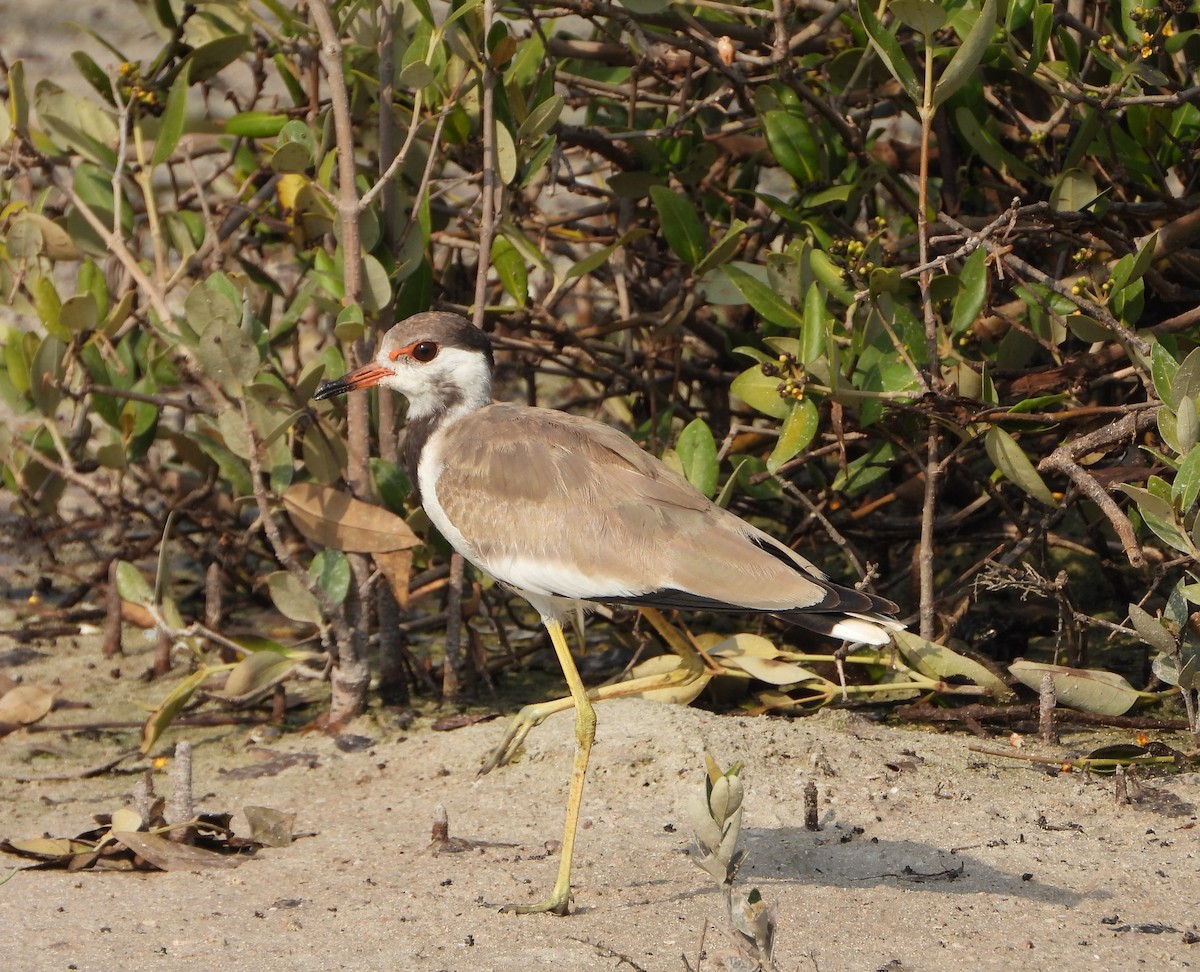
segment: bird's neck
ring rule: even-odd
[[[435,433],[440,429],[448,427],[475,411],[491,404],[490,381],[485,384],[480,384],[475,392],[469,395],[462,393],[452,397],[442,398],[435,407],[422,407],[423,403],[411,402],[405,424],[406,430],[404,449],[405,461],[417,502],[421,502],[419,482],[419,465],[426,446]]]

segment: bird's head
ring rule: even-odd
[[[427,312],[415,315],[392,327],[384,337],[374,360],[340,378],[322,383],[312,397],[318,400],[377,385],[399,392],[410,401],[409,417],[446,411],[463,406],[476,408],[489,403],[491,398],[491,375],[494,362],[491,342],[484,333],[459,315],[440,312]]]

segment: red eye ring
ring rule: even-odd
[[[423,341],[412,345],[409,351],[410,356],[415,360],[421,363],[427,363],[431,361],[438,355],[440,348],[436,342],[428,341]]]

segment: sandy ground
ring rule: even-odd
[[[730,716],[636,700],[603,703],[576,860],[576,913],[568,918],[501,914],[500,904],[538,901],[550,888],[558,861],[545,848],[559,838],[572,743],[572,718],[560,714],[533,732],[519,761],[481,779],[474,774],[481,758],[502,736],[502,719],[437,733],[424,717],[400,731],[391,717],[365,718],[350,730],[373,740],[365,749],[347,753],[326,736],[293,734],[251,746],[246,728],[170,731],[163,752],[185,735],[195,744],[196,786],[202,809],[225,812],[259,804],[297,813],[296,830],[313,833],[284,848],[266,848],[235,870],[140,873],[21,871],[0,887],[0,954],[10,970],[404,969],[409,970],[646,969],[722,969],[735,954],[719,890],[688,858],[687,802],[702,785],[705,747],[724,765],[741,759],[747,786],[743,844],[751,853],[738,884],[757,887],[778,915],[777,960],[782,970],[1200,969],[1200,855],[1195,826],[1198,774],[1152,779],[1133,787],[1134,803],[1117,805],[1112,779],[1046,771],[1018,761],[970,752],[973,737],[888,728],[853,713],[830,712],[798,721]],[[0,837],[73,836],[127,802],[141,759],[94,779],[44,780],[97,766],[138,742],[135,731],[21,733],[0,740]],[[57,673],[66,683],[63,696],[94,708],[55,711],[44,722],[64,724],[112,719],[131,694],[144,704],[162,696],[166,685],[129,682],[149,657],[124,658],[119,692],[92,639],[35,645],[45,656],[0,672],[44,685]],[[430,853],[430,828],[438,804],[447,807],[452,836],[490,843],[462,853]],[[804,830],[802,790],[809,779],[819,786],[822,830]],[[1119,736],[1071,735],[1052,755],[1078,754]],[[307,756],[273,776],[246,775],[283,751]]]

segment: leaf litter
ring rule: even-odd
[[[288,847],[301,834],[294,831],[295,813],[251,805],[242,808],[250,829],[249,837],[237,834],[231,827],[233,812],[195,812],[192,806],[191,754],[189,744],[180,743],[173,768],[171,799],[156,797],[150,771],[134,786],[133,804],[93,816],[96,825],[72,837],[0,838],[0,851],[33,861],[22,870],[64,869],[70,872],[92,869],[127,871],[160,871],[234,868],[263,847]]]

